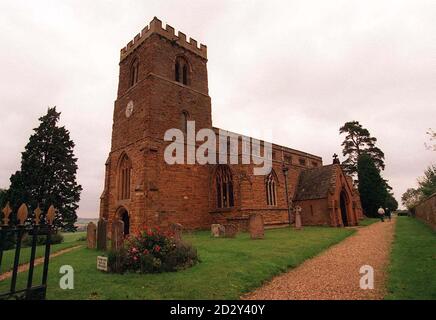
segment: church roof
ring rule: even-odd
[[[265,141],[272,144],[273,151],[279,149],[289,153],[304,157],[307,157],[316,160],[321,160],[323,159],[319,156],[302,151],[294,149],[284,146],[273,143],[270,141]],[[222,131],[229,133],[227,134],[232,134],[245,137],[250,138],[255,140],[264,141],[264,140],[251,137],[231,131],[220,128],[214,127],[213,128],[217,136],[221,130]]]
[[[337,165],[327,165],[319,167],[308,169],[301,172],[294,200],[301,201],[303,200],[320,199],[326,198],[331,187],[334,187]]]

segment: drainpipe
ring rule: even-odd
[[[289,202],[288,185],[288,178],[287,180],[288,175],[288,171],[289,169],[284,164],[282,168],[282,169],[285,179],[285,184],[286,202],[287,206],[288,216],[289,227],[291,227],[291,211]]]

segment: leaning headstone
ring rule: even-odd
[[[103,219],[101,219],[98,221],[97,232],[97,249],[100,250],[104,251],[107,250],[107,220]]]
[[[264,220],[262,215],[257,213],[258,214],[251,214],[249,220],[249,230],[251,238],[252,239],[263,239],[264,237]]]
[[[124,243],[124,222],[120,220],[115,220],[112,222],[111,237],[111,249],[114,250],[118,250],[122,248]]]
[[[225,231],[225,235],[223,235],[227,238],[235,238],[238,232],[238,227],[236,225],[232,224],[225,224],[224,227]]]
[[[301,214],[302,208],[299,206],[298,205],[295,209],[295,229],[297,230],[301,230],[302,228],[302,223]]]
[[[217,238],[224,236],[225,232],[225,227],[219,224],[212,224],[211,227],[211,236]]]
[[[170,225],[170,229],[172,233],[175,240],[177,241],[181,241],[182,237],[183,226],[181,224],[177,223],[173,223]]]
[[[95,249],[96,245],[96,225],[92,222],[90,222],[87,227],[87,247],[90,249]]]

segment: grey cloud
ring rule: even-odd
[[[320,155],[329,163],[333,152],[340,153],[341,138],[337,131],[345,121],[357,119],[379,139],[379,145],[386,153],[387,168],[384,175],[393,185],[397,199],[436,158],[436,153],[425,150],[424,145],[426,128],[435,127],[435,21],[436,7],[433,1],[359,1],[355,0],[325,1],[170,1],[42,1],[5,1],[0,4],[0,40],[3,45],[0,54],[0,104],[2,112],[2,133],[0,143],[2,148],[0,186],[8,187],[10,174],[19,168],[20,154],[39,118],[48,106],[57,105],[62,114],[62,123],[69,129],[76,144],[76,154],[79,159],[79,181],[84,187],[79,215],[84,216],[98,216],[99,197],[103,187],[104,165],[110,146],[113,105],[117,88],[119,50],[155,16],[208,46],[210,94],[212,98],[214,126],[247,134],[254,127],[267,130],[273,129],[274,142]]]

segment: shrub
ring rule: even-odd
[[[16,234],[13,232],[6,232],[6,235],[4,235],[3,242],[4,243],[0,243],[2,250],[10,250],[15,248],[16,240]]]
[[[197,251],[192,245],[182,242],[177,242],[175,248],[168,253],[163,259],[163,271],[176,271],[188,268],[196,264],[199,260],[198,256]]]
[[[175,240],[171,234],[165,233],[155,230],[148,229],[135,236],[130,236],[126,241],[125,248],[115,252],[111,251],[108,256],[108,261],[110,272],[121,273],[128,271],[143,273],[150,273],[171,272],[181,270],[193,266],[199,261],[196,249],[189,244]]]
[[[62,234],[60,233],[55,233],[51,235],[51,239],[50,242],[52,245],[55,244],[59,244],[63,242],[64,238]],[[23,237],[22,242],[22,246],[24,247],[28,247],[32,246],[32,239],[33,239],[32,235],[27,234]],[[37,238],[37,245],[45,245],[47,236],[45,235],[38,235]]]
[[[127,264],[127,253],[125,249],[121,249],[119,250],[110,250],[108,253],[108,266],[109,270],[107,271],[114,273],[122,273],[125,271],[125,267]]]
[[[406,216],[410,215],[410,212],[406,210],[400,210],[402,211],[398,211],[397,214],[399,216]]]

